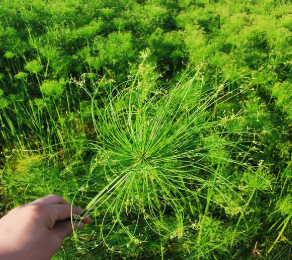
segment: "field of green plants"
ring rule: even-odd
[[[0,181],[1,213],[6,214],[13,208],[50,194],[58,194],[72,204],[82,208],[92,217],[92,223],[65,239],[62,247],[52,259],[207,259],[221,260],[226,259],[292,259],[292,156],[292,0],[0,0]]]

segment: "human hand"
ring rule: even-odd
[[[61,246],[64,238],[73,232],[71,221],[71,205],[61,197],[57,195],[50,195],[36,200],[30,203],[15,208],[2,218],[0,220],[0,259],[7,260],[46,260],[51,258]],[[84,224],[90,223],[90,217],[86,217],[80,222],[75,224],[74,230],[82,228]],[[78,215],[83,211],[80,208],[73,206],[72,213]]]

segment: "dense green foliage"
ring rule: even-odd
[[[0,151],[2,210],[7,212],[14,207],[52,193],[59,194],[71,203],[84,208],[91,216],[94,222],[69,237],[53,259],[291,259],[291,239],[292,198],[290,194],[292,174],[291,142],[292,110],[291,67],[292,49],[292,3],[288,0],[53,0],[2,0],[0,7]]]

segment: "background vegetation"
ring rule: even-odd
[[[21,204],[54,193],[90,212],[93,222],[89,226],[67,238],[54,259],[291,259],[291,239],[292,197],[290,193],[292,173],[291,143],[292,107],[291,85],[292,31],[292,3],[288,0],[100,0],[2,0],[0,7],[0,100],[1,204],[3,214]]]

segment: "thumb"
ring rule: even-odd
[[[63,220],[61,221],[57,221],[54,226],[53,231],[57,233],[63,239],[69,235],[73,232],[71,220]],[[73,225],[75,231],[81,229],[84,225],[84,223],[80,222],[74,222]]]

